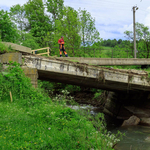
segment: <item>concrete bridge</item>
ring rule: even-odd
[[[7,63],[10,61],[16,61],[21,64],[25,71],[26,75],[30,77],[35,87],[37,86],[37,78],[47,80],[82,86],[107,90],[114,91],[150,91],[150,84],[147,73],[143,71],[131,70],[124,70],[99,67],[94,66],[94,64],[99,65],[130,65],[134,64],[140,65],[138,64],[146,65],[150,64],[150,59],[124,59],[92,58],[77,58],[69,57],[71,58],[49,57],[45,57],[31,54],[31,49],[16,44],[8,43],[4,43],[4,44],[12,46],[13,49],[18,51],[22,53],[16,53],[6,54],[0,55],[0,63]],[[23,58],[23,63],[22,61]]]
[[[61,58],[47,57],[32,55],[29,49],[29,53],[24,52],[18,53],[8,53],[0,55],[0,62],[4,65],[11,61],[15,61],[21,64],[22,68],[23,68],[25,73],[31,80],[32,83],[36,88],[37,84],[37,79],[47,80],[71,84],[95,88],[102,89],[110,91],[116,91],[114,92],[109,92],[104,101],[105,103],[104,107],[103,112],[112,116],[119,119],[128,119],[130,116],[135,115],[140,118],[140,123],[142,123],[150,125],[150,97],[149,93],[150,89],[150,80],[148,77],[148,73],[143,71],[133,70],[126,70],[107,68],[103,67],[99,67],[92,65],[88,64],[105,65],[122,65],[127,64],[125,65],[129,65],[133,64],[128,62],[130,59],[97,59],[83,58],[85,59],[79,58]],[[135,62],[139,65],[146,65],[150,64],[149,59],[140,59],[140,64],[138,63],[138,59],[132,59],[134,64]],[[96,62],[90,62],[94,60]]]
[[[132,90],[137,91],[139,90],[150,91],[150,84],[148,79],[148,75],[146,72],[133,70],[128,71],[128,70],[111,69],[102,67],[91,66],[86,64],[77,63],[56,58],[52,58],[42,57],[43,56],[38,57],[35,55],[23,55],[24,63],[24,65],[30,68],[36,68],[38,71],[39,78],[42,79],[71,84],[101,89],[115,91],[115,90],[120,91],[125,91]]]
[[[37,79],[50,80],[54,82],[60,82],[64,83],[77,85],[82,86],[107,90],[112,91],[150,91],[150,85],[147,73],[143,71],[131,70],[126,70],[114,69],[102,67],[98,67],[86,64],[69,61],[56,58],[40,56],[30,54],[24,55],[20,53],[5,53],[7,54],[0,55],[0,63],[4,64],[9,62],[10,61],[16,61],[21,64],[25,71],[25,74],[31,78],[32,82],[36,87],[37,83]]]

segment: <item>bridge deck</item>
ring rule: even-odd
[[[150,65],[150,59],[148,58],[149,59],[143,58],[135,58],[137,59],[133,58],[91,58],[75,57],[64,57],[60,59],[67,60],[76,61],[82,63],[97,65],[105,66],[122,65]]]
[[[38,57],[35,55],[26,55],[28,56],[23,56],[24,60],[24,65],[25,65],[30,68],[37,68],[38,70],[39,78],[41,79],[54,81],[78,85],[95,88],[114,91],[114,90],[123,91],[129,91],[127,90],[136,91],[150,91],[150,84],[148,79],[148,74],[142,71],[140,71],[112,69],[101,67],[90,66],[90,65],[72,62],[60,59],[42,57],[42,56]]]

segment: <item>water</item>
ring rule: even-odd
[[[121,141],[115,146],[115,150],[150,150],[150,127],[142,126],[130,126],[126,127],[121,127],[114,130],[111,132],[117,132],[117,130],[122,131],[120,132],[125,133],[125,135]]]
[[[80,104],[79,106],[73,105],[68,105],[68,107],[69,107],[76,110],[81,109],[85,110],[89,110],[89,113],[93,115],[95,115],[100,112],[101,112],[100,108],[99,107],[95,107],[88,105],[82,105]]]
[[[113,124],[110,117],[109,116],[105,116],[105,117],[107,121],[108,126],[109,124],[108,130],[114,133],[117,133],[118,129],[121,133],[125,133],[125,137],[124,135],[123,138],[119,143],[118,142],[114,149],[117,150],[150,150],[150,127],[146,126],[134,126],[120,127],[116,128],[116,124],[117,125],[121,123],[117,120],[112,120],[115,121],[115,125],[114,122]],[[67,107],[69,107],[73,109],[79,109],[90,110],[89,112],[94,115],[95,115],[99,112],[101,112],[100,109],[100,108],[87,105],[73,106],[71,106],[71,105]]]

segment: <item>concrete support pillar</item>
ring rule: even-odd
[[[22,67],[22,68],[24,71],[25,75],[31,79],[31,84],[32,82],[33,87],[37,88],[38,84],[38,72],[36,68],[32,68]]]

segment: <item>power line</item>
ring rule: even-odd
[[[94,1],[90,2],[92,1],[87,2],[87,1],[82,3],[82,1],[80,0],[80,6],[84,5],[90,6],[91,6],[91,5],[96,7],[94,8],[100,8],[100,6],[106,6],[104,9],[106,9],[106,7],[108,8],[112,8],[113,9],[114,8],[123,10],[127,9],[131,9],[132,7],[132,5],[125,3],[116,2],[107,0],[99,0],[92,2]],[[72,1],[71,3],[69,2],[71,1],[65,0],[65,2],[72,4],[74,5],[72,6],[79,6],[77,3],[77,2]],[[112,4],[112,3],[116,5],[109,5],[107,4]],[[125,7],[126,4],[127,7]],[[98,3],[101,2],[103,3]],[[144,9],[143,11],[145,11]],[[147,10],[146,12],[148,12]]]
[[[94,6],[94,9],[98,8],[99,10],[102,9],[100,10],[107,9],[113,9],[124,10],[128,10],[132,8],[125,8],[127,7],[121,8],[120,6],[116,7],[116,6],[102,5],[100,5],[104,7],[100,8],[101,7],[97,5],[95,6],[94,4],[90,4],[86,6],[88,7],[92,6],[90,5]],[[82,6],[80,3],[80,6],[79,5],[75,3],[71,3],[72,5],[73,6],[80,7],[78,8],[83,7],[85,8],[84,3]]]
[[[107,2],[117,4],[119,4],[131,6],[130,4],[125,3],[115,2],[107,0],[97,0],[103,2]]]
[[[90,3],[84,2],[85,3],[80,3],[80,7],[78,3],[74,3],[74,1],[71,2],[71,4],[70,1],[65,0],[65,2],[68,2],[69,3],[72,5],[71,7],[85,8],[84,5],[86,5],[86,9],[87,9],[87,7],[91,8],[91,5],[94,6],[95,12],[98,8],[99,12],[100,12],[104,10],[108,10],[109,9],[114,10],[118,9],[116,10],[120,10],[120,14],[122,12],[126,13],[124,12],[131,13],[129,12],[131,9],[132,8],[131,5],[127,4],[125,4],[129,6],[127,7],[123,7],[125,3],[121,3],[109,1],[108,0],[106,1],[101,0],[97,0],[96,4],[94,1],[94,3],[92,2],[93,3],[88,2]],[[138,14],[143,15],[143,16],[147,14],[145,13],[149,13],[149,11],[141,9],[141,6],[138,13]],[[115,3],[120,4],[113,6],[115,5],[111,6],[113,5],[108,5],[108,3]],[[97,5],[99,4],[98,1],[102,1],[103,2],[101,5]],[[123,6],[118,6],[121,5]],[[127,11],[128,9],[129,11]]]
[[[125,5],[131,7],[131,5],[130,4],[117,2],[108,1],[104,0],[106,1],[102,0],[104,1],[101,0],[97,1],[95,1],[91,3],[91,1],[87,2],[87,1],[82,4],[87,4],[92,5],[98,4],[102,5],[103,4],[109,6],[106,4],[112,3],[116,5],[117,3],[117,5],[121,5],[124,6]],[[71,3],[77,4],[77,3],[72,1]],[[70,4],[70,1],[65,0],[65,2],[69,2]],[[80,6],[82,3],[80,0]],[[100,1],[103,3],[99,3],[99,1]],[[99,5],[95,5],[98,6],[99,8]]]
[[[150,11],[149,11],[139,8],[139,10],[149,13],[150,13]]]

